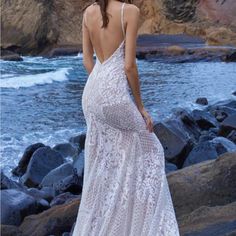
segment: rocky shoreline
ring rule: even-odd
[[[154,131],[164,147],[166,160],[166,172],[181,232],[184,236],[197,235],[233,235],[236,231],[236,109],[236,100],[234,99],[217,102],[209,106],[206,98],[198,98],[195,103],[201,104],[204,108],[191,111],[181,108],[174,110],[172,116],[161,122],[154,122]],[[13,174],[19,177],[19,181],[14,181],[9,178],[1,171],[1,231],[4,236],[16,235],[23,236],[33,235],[38,236],[60,235],[69,236],[75,222],[81,196],[83,181],[84,147],[86,132],[70,138],[67,143],[61,143],[51,147],[41,143],[32,144],[27,148],[17,166],[12,170]]]

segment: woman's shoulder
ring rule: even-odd
[[[127,3],[124,5],[126,5],[125,8],[125,10],[132,14],[139,14],[140,12],[140,10],[136,5]]]

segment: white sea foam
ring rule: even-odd
[[[32,75],[28,75],[16,76],[9,78],[10,77],[6,78],[0,80],[0,87],[3,88],[13,88],[17,89],[21,87],[29,87],[41,84],[48,84],[53,82],[54,81],[60,81],[58,82],[64,81],[68,79],[67,74],[68,76],[68,70],[71,68],[61,68],[56,71],[38,74]]]

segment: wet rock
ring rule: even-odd
[[[57,145],[53,147],[53,151],[54,150],[58,152],[65,158],[70,157],[75,157],[73,156],[78,155],[78,151],[80,151],[74,146],[70,143],[60,143],[62,144],[57,144]]]
[[[214,206],[227,204],[231,202],[236,201],[236,156],[236,152],[231,153],[226,153],[221,155],[215,160],[211,160],[207,161],[194,165],[172,172],[167,175],[172,197],[178,219],[181,215],[186,215],[204,205],[209,207]]]
[[[221,122],[230,115],[234,114],[236,113],[236,109],[231,108],[226,106],[216,106],[218,107],[214,107],[210,109],[211,114],[215,116],[216,119],[220,122]]]
[[[44,210],[45,208],[45,202],[39,201],[38,201],[31,196],[21,191],[14,189],[10,189],[8,190],[1,190],[1,222],[2,224],[11,225],[20,225],[25,216],[38,213],[40,210]]]
[[[196,103],[202,105],[208,105],[208,101],[206,97],[201,97],[196,99]]]
[[[18,176],[22,176],[26,171],[28,164],[29,163],[31,158],[33,154],[38,148],[46,146],[44,144],[40,143],[36,143],[31,145],[26,148],[22,157],[19,162],[17,167],[15,167],[12,171],[12,173]]]
[[[50,205],[51,207],[56,205],[60,205],[70,202],[70,201],[78,198],[80,199],[81,197],[81,195],[75,195],[69,192],[64,192],[66,193],[63,193],[57,196],[51,201]]]
[[[60,235],[64,232],[70,232],[71,228],[73,224],[76,220],[77,215],[80,201],[79,199],[76,199],[64,205],[58,205],[51,208],[39,214],[27,216],[22,223],[19,228],[23,233],[25,235]]]
[[[219,135],[225,136],[229,135],[230,132],[234,130],[236,130],[236,113],[234,114],[229,116],[222,122],[220,126]]]
[[[56,168],[51,170],[47,175],[43,177],[42,181],[39,186],[40,187],[51,187],[55,184],[59,182],[65,178],[73,174],[73,168],[72,164],[68,163],[64,163]]]
[[[42,180],[50,171],[63,164],[64,162],[63,158],[60,153],[51,149],[50,147],[46,146],[47,147],[42,147],[38,149],[34,152],[30,161],[28,165],[26,173],[22,176],[20,180],[25,185],[29,187],[36,187],[40,184]]]
[[[217,121],[214,116],[213,116],[209,113],[205,111],[195,109],[192,113],[195,120],[199,127],[204,130],[207,130],[212,127],[216,127],[218,126]]]
[[[229,235],[233,236],[236,229],[236,201],[228,204],[224,205],[210,207],[208,206],[202,206],[195,210],[189,214],[184,216],[179,219],[179,223],[181,235],[185,236],[196,235],[202,235],[229,236]]]

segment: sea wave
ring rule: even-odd
[[[2,77],[0,85],[1,88],[13,88],[18,89],[21,87],[30,87],[41,84],[48,84],[54,82],[52,81],[56,81],[60,82],[63,81],[68,80],[68,77],[67,76],[69,72],[68,72],[70,68],[62,68],[55,71],[50,72],[31,75],[25,75],[9,77]]]

